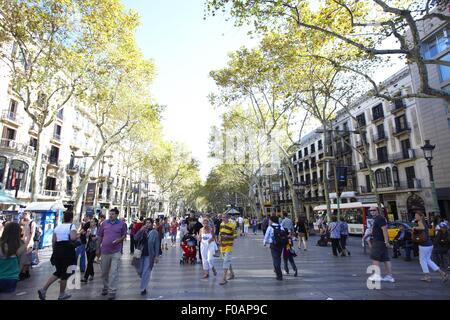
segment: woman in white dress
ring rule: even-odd
[[[207,218],[203,218],[203,228],[200,229],[199,235],[199,239],[198,239],[201,243],[201,250],[202,262],[204,273],[203,278],[209,278],[209,270],[211,269],[215,277],[217,273],[214,267],[214,256],[216,249],[217,251],[217,246],[215,240],[215,235],[211,227]]]

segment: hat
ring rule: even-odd
[[[439,228],[448,228],[448,224],[446,222],[442,222],[439,224]]]

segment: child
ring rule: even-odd
[[[297,269],[296,265],[294,261],[294,258],[296,255],[294,248],[293,242],[291,237],[289,237],[288,242],[288,243],[284,249],[283,247],[283,255],[285,270],[286,274],[289,274],[288,261],[288,259],[290,263],[295,273],[294,272],[294,277],[297,277]]]

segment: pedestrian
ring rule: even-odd
[[[84,277],[81,281],[85,283],[89,280],[89,281],[93,281],[94,277],[94,266],[93,266],[96,255],[97,247],[97,242],[98,220],[94,218],[90,220],[89,227],[86,235],[87,237],[86,251],[87,259],[87,265]]]
[[[291,236],[290,235],[288,239],[288,243],[283,249],[283,254],[284,266],[286,274],[289,274],[288,260],[291,265],[291,266],[294,271],[294,277],[297,277],[298,273],[298,272],[294,259],[297,256],[295,252],[294,247],[293,241]]]
[[[164,217],[162,226],[163,228],[164,238],[163,236],[164,246],[162,246],[166,249],[164,250],[168,250],[168,242],[170,238],[170,225],[168,222],[168,218],[166,217]]]
[[[32,266],[37,265],[40,263],[39,256],[39,247],[43,232],[40,224],[36,223],[35,232],[35,234],[33,240],[32,260]]]
[[[351,254],[346,247],[347,239],[349,235],[349,230],[348,225],[344,217],[342,215],[340,218],[340,243],[342,251],[342,255],[345,256],[350,256]]]
[[[224,272],[222,282],[221,280],[220,285],[224,285],[230,280],[235,278],[234,272],[232,268],[232,256],[234,241],[237,236],[236,224],[229,219],[229,215],[225,212],[222,216],[222,221],[219,228],[220,250],[222,255],[223,261],[223,270]],[[230,274],[228,278],[227,277],[228,271]]]
[[[216,240],[215,235],[211,226],[209,218],[203,218],[203,227],[200,229],[199,234],[198,241],[202,243],[200,247],[202,251],[201,255],[203,258],[202,262],[204,273],[203,278],[209,278],[209,270],[213,270],[212,271],[215,277],[217,273],[214,267],[214,255],[216,251]]]
[[[0,240],[0,293],[11,293],[15,292],[20,272],[20,256],[26,252],[26,245],[21,239],[20,235],[21,229],[19,224],[15,222],[8,222],[3,226],[3,231]]]
[[[170,226],[170,230],[171,244],[172,247],[176,246],[176,239],[178,227],[178,224],[175,218],[176,217],[174,217]]]
[[[65,292],[67,281],[67,279],[73,274],[68,272],[68,267],[73,266],[75,270],[77,263],[74,242],[77,238],[77,231],[76,227],[73,223],[73,211],[65,211],[63,217],[63,222],[54,228],[52,242],[53,252],[50,260],[51,264],[55,266],[56,270],[50,277],[44,287],[38,290],[39,299],[46,300],[46,293],[49,287],[60,278],[60,291],[58,300],[64,300],[68,299],[72,296]]]
[[[265,236],[269,223],[269,215],[266,215],[263,219],[261,225],[262,231],[264,236]]]
[[[256,235],[257,233],[257,225],[258,221],[257,221],[256,217],[253,216],[251,219],[251,223],[253,231],[253,234]]]
[[[30,278],[30,268],[32,264],[32,255],[36,225],[35,221],[32,218],[31,212],[25,211],[23,215],[21,223],[22,229],[22,238],[26,246],[26,250],[24,254],[21,255],[21,271],[19,276],[19,280],[23,280],[29,278]]]
[[[202,228],[203,228],[203,224],[198,220],[197,219],[194,225],[193,224],[192,231],[193,233],[196,237],[198,240],[199,233]],[[197,241],[198,253],[199,257],[199,261],[202,262],[201,246],[201,242],[199,241]]]
[[[437,263],[441,270],[447,270],[449,265],[449,258],[448,254],[450,247],[450,235],[448,230],[448,226],[445,222],[441,222],[437,233],[434,239],[434,249],[436,252]]]
[[[243,236],[244,230],[244,220],[242,216],[238,216],[237,220],[239,228],[240,236]]]
[[[287,244],[288,232],[279,224],[279,220],[278,216],[270,216],[270,224],[267,230],[263,240],[263,244],[265,247],[268,243],[270,246],[271,254],[274,268],[276,275],[276,280],[282,280],[281,261],[281,257],[283,250]],[[283,238],[283,234],[287,242],[283,243],[282,238]]]
[[[144,224],[144,217],[142,216],[138,219],[140,220],[135,220],[135,221],[132,228],[130,232],[130,253],[133,254],[134,254],[134,249],[135,249],[137,244],[134,240],[134,236],[140,229]]]
[[[97,239],[98,243],[97,250],[97,257],[101,257],[101,265],[103,284],[103,289],[101,294],[105,296],[109,294],[108,299],[110,300],[114,300],[116,296],[117,287],[119,272],[119,268],[123,243],[127,234],[127,227],[122,221],[118,219],[119,211],[116,207],[109,211],[109,219],[104,221],[97,233]]]
[[[307,247],[306,243],[307,239],[307,228],[306,223],[304,217],[299,217],[297,220],[297,222],[295,228],[296,233],[297,231],[298,243],[298,249],[301,250],[301,246],[303,242],[304,250],[305,251],[307,251]]]
[[[405,249],[405,261],[411,261],[412,241],[412,239],[411,230],[407,230],[403,224],[399,224],[399,230],[393,241],[393,258],[397,258],[402,255],[401,254],[400,249],[403,248]]]
[[[340,254],[339,255],[343,256],[343,251],[341,247],[340,240],[341,236],[340,233],[341,229],[340,228],[340,224],[337,219],[337,215],[333,215],[331,218],[331,222],[328,227],[328,231],[330,235],[332,246],[332,252],[334,256],[338,256],[338,252]]]
[[[178,227],[180,235],[179,234],[180,239],[184,239],[182,238],[187,234],[188,230],[188,224],[187,217],[182,217],[179,223],[179,227]]]
[[[248,235],[248,231],[250,224],[250,222],[248,218],[246,216],[243,220],[244,228],[244,236]]]
[[[292,236],[293,236],[295,229],[294,231],[294,226],[293,222],[289,217],[287,212],[283,210],[282,215],[282,220],[279,220],[280,224],[283,228],[287,232]]]
[[[432,281],[431,276],[429,272],[429,267],[434,271],[438,271],[440,274],[443,282],[446,282],[448,279],[448,274],[437,266],[435,262],[432,261],[431,256],[433,249],[433,244],[428,234],[429,226],[425,219],[424,213],[420,211],[416,211],[415,216],[415,221],[416,225],[413,229],[413,242],[416,234],[422,233],[421,238],[422,238],[419,244],[419,258],[421,267],[424,274],[423,278],[421,278],[421,281],[430,282]]]
[[[381,277],[381,269],[380,274],[376,273],[369,277],[369,281],[378,281],[395,282],[392,273],[392,268],[389,256],[388,249],[390,247],[388,234],[387,229],[387,222],[384,216],[381,215],[377,207],[370,207],[369,211],[373,218],[372,231],[372,235],[371,252],[370,256],[372,260],[372,264],[380,268],[380,263],[383,262],[385,267],[386,275],[385,277]]]
[[[159,250],[159,256],[162,256],[162,244],[164,236],[163,228],[159,218],[156,218],[154,221],[154,227],[157,232],[158,232],[159,238],[160,249]]]
[[[139,273],[141,277],[140,290],[141,295],[146,295],[149,282],[154,263],[158,263],[159,259],[160,241],[160,237],[157,231],[153,227],[153,222],[154,222],[152,218],[146,218],[145,221],[145,225],[139,230],[135,236],[136,241],[140,244],[141,253],[140,262],[140,269]]]
[[[79,259],[80,271],[82,273],[84,273],[86,269],[86,258],[87,230],[89,229],[90,225],[90,217],[87,215],[85,215],[81,224],[78,231],[79,238],[79,242],[77,248],[76,247],[76,252],[77,262]]]

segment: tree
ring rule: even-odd
[[[83,74],[96,63],[96,59],[111,42],[115,35],[135,27],[136,17],[134,13],[125,13],[122,6],[118,0],[106,0],[101,2],[93,0],[76,0],[60,1],[56,0],[36,1],[25,0],[25,1],[12,0],[0,2],[0,58],[9,67],[10,87],[14,93],[23,104],[25,111],[36,127],[37,136],[36,155],[31,177],[31,199],[36,202],[39,183],[38,177],[42,161],[41,146],[42,131],[53,123],[56,115],[81,88]]]
[[[337,44],[347,44],[357,49],[361,56],[371,59],[375,56],[381,57],[398,56],[406,58],[406,62],[417,66],[420,79],[420,84],[417,92],[404,94],[400,96],[392,96],[372,80],[370,76],[359,70],[352,70],[365,77],[373,86],[373,95],[392,101],[399,99],[415,97],[424,98],[442,98],[450,103],[450,93],[430,86],[427,70],[427,66],[436,64],[450,66],[450,61],[425,58],[422,53],[423,49],[420,32],[425,25],[434,21],[443,22],[450,22],[450,17],[446,12],[448,8],[448,0],[431,0],[427,1],[409,0],[405,1],[385,0],[362,1],[354,0],[327,0],[316,10],[311,9],[310,0],[262,0],[258,1],[250,0],[206,0],[208,11],[213,15],[220,10],[224,10],[229,4],[231,16],[235,17],[237,26],[246,22],[254,24],[256,31],[279,30],[293,26],[297,28],[320,32],[323,36],[335,38]],[[386,39],[394,39],[396,44],[391,47],[381,48]]]

